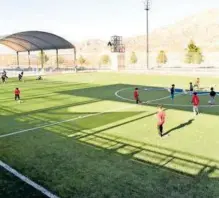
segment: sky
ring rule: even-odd
[[[10,34],[21,31],[34,30],[39,30],[51,32],[59,35],[70,41],[78,41],[95,38],[109,40],[111,35],[120,35],[126,37],[145,34],[145,17],[144,4],[142,0],[2,0],[0,4],[1,8],[0,17],[0,35]],[[207,9],[215,8],[219,8],[219,0],[151,0],[151,7],[149,15],[150,19],[150,32],[157,28],[173,24],[189,15],[191,15]]]

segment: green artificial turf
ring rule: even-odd
[[[83,74],[70,74],[46,77],[44,81],[36,81],[31,78],[26,78],[24,82],[17,82],[17,79],[10,79],[5,85],[1,84],[0,95],[0,159],[24,175],[61,197],[88,197],[100,198],[111,197],[145,197],[168,198],[219,197],[219,156],[218,151],[219,143],[218,123],[219,107],[200,107],[201,114],[196,117],[192,115],[191,96],[182,94],[176,97],[174,103],[168,98],[169,93],[164,90],[154,90],[158,88],[169,87],[174,83],[177,88],[188,88],[189,82],[196,80],[189,77],[171,76],[161,76],[106,73],[85,73]],[[0,197],[41,197],[42,194],[1,168],[0,190]],[[165,131],[169,135],[162,138],[158,136],[156,129],[156,107],[158,103],[164,105],[167,116]],[[140,89],[140,96],[143,101],[152,100],[151,104],[137,105],[133,103],[133,91],[136,86]],[[201,81],[201,86],[207,88],[214,84],[219,85],[219,79],[203,77]],[[13,89],[18,86],[21,90],[22,103],[18,104],[13,99]],[[200,96],[201,105],[207,105],[209,96]],[[8,137],[2,135],[14,134]],[[19,131],[22,133],[13,134]]]

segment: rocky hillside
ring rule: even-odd
[[[188,42],[192,39],[201,47],[204,52],[214,52],[219,51],[219,9],[211,9],[186,18],[173,25],[167,27],[154,30],[150,35],[150,49],[155,52],[161,50],[165,50],[169,52],[181,52],[185,49]],[[79,53],[94,53],[92,54],[100,53],[107,49],[107,41],[97,40],[89,40],[84,42],[76,44]],[[145,50],[145,35],[140,36],[128,38],[124,38],[124,42],[127,51],[136,51],[140,52]]]

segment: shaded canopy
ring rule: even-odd
[[[27,31],[25,32],[21,32],[10,35],[5,36],[0,38],[0,44],[2,44],[18,52],[35,51],[43,50],[62,49],[70,49],[74,48],[75,50],[75,46],[63,38],[53,34],[47,32],[35,31]]]

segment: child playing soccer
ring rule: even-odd
[[[23,70],[18,76],[19,81],[21,81],[23,77],[23,73],[24,75]]]
[[[14,92],[15,96],[15,101],[21,102],[20,101],[20,92],[19,88],[16,88]]]
[[[174,101],[175,93],[175,85],[173,83],[172,86],[170,89],[171,97],[172,101]]]
[[[200,89],[200,78],[197,78],[196,83],[195,81],[194,87],[197,87],[195,88]]]
[[[194,90],[192,82],[190,82],[189,91],[190,95],[192,95]]]
[[[39,76],[35,79],[38,80],[42,80],[42,76]]]
[[[139,98],[139,93],[138,88],[135,88],[134,94],[134,98],[136,102],[136,104],[142,103],[141,102]]]
[[[158,110],[157,117],[158,121],[157,126],[159,135],[162,137],[163,135],[163,126],[165,122],[165,117],[166,117],[165,113],[163,109],[163,107],[161,104],[159,107],[158,105]]]
[[[196,92],[193,93],[192,101],[193,107],[193,111],[196,117],[199,113],[199,111],[198,107],[200,103],[200,102],[199,98]]]
[[[210,94],[210,105],[214,105],[215,104],[215,100],[216,92],[215,92],[213,87],[212,86],[209,96]]]
[[[2,83],[5,83],[6,82],[6,78],[4,74],[3,73],[1,77],[2,79]]]

